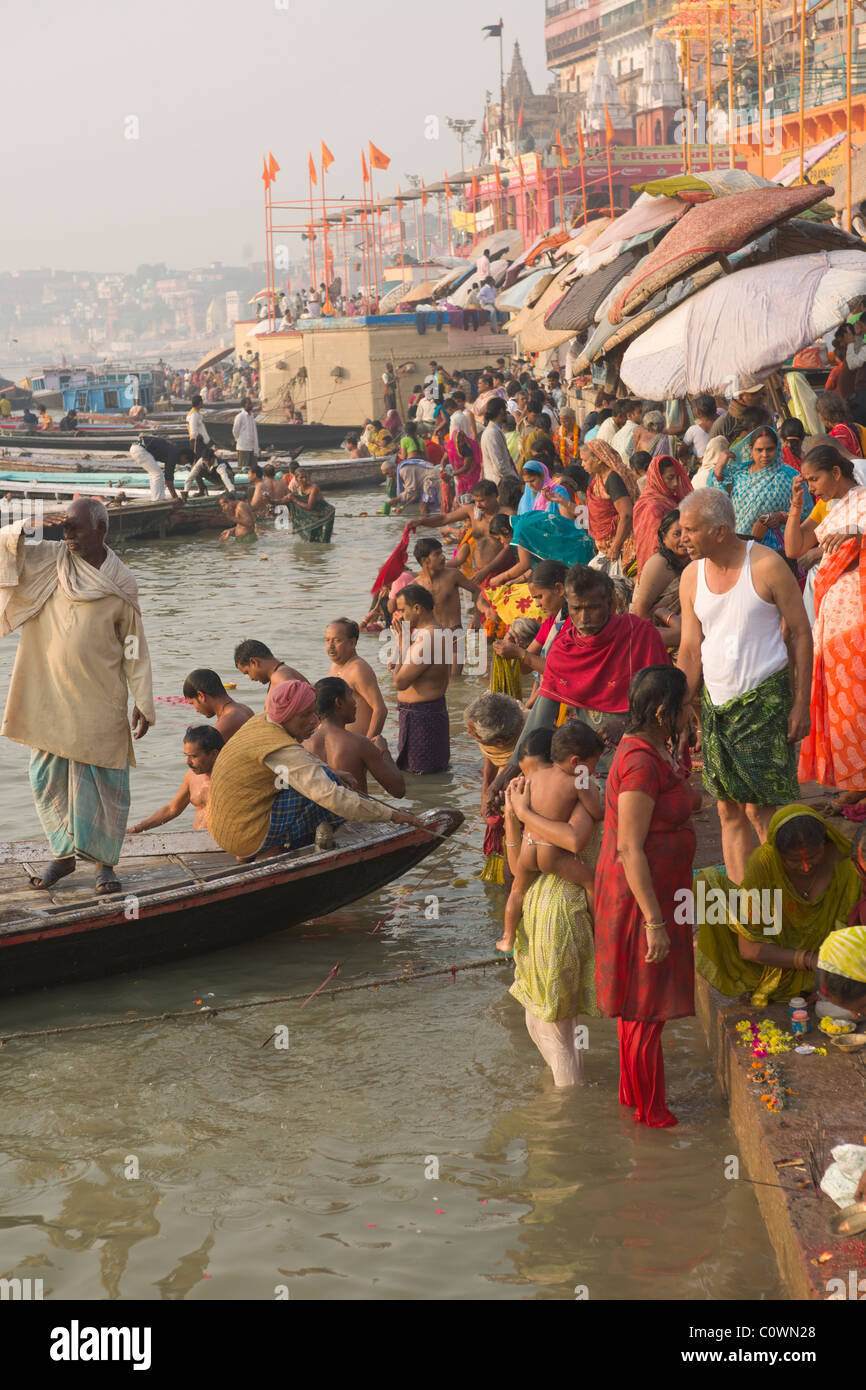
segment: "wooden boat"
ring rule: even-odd
[[[28,433],[18,428],[0,427],[0,447],[7,446],[41,452],[82,451],[121,452],[137,441],[143,432],[157,433],[177,444],[189,438],[186,429],[158,427],[151,422],[146,422],[143,430],[141,426],[131,429],[121,429],[117,427],[85,433],[81,432],[39,431]]]
[[[352,427],[320,424],[300,425],[256,423],[260,450],[264,452],[287,450],[300,446],[313,451],[338,447],[349,433],[362,433],[360,425],[355,431]],[[215,447],[234,451],[236,447],[232,431],[233,416],[228,419],[221,419],[215,416],[206,418],[206,427]]]
[[[0,994],[6,995],[125,972],[244,943],[327,914],[368,895],[403,874],[437,848],[464,820],[457,810],[443,809],[423,813],[426,830],[404,825],[346,823],[335,830],[335,848],[322,853],[313,846],[243,866],[218,848],[205,830],[127,836],[118,869],[123,891],[107,897],[94,896],[94,866],[81,863],[75,874],[44,891],[33,891],[28,881],[50,857],[45,842],[0,843]]]
[[[111,486],[134,492],[147,490],[146,474],[132,465],[128,453],[113,460],[98,458],[54,459],[45,455],[25,455],[5,449],[0,456],[0,491],[14,484],[43,485],[56,489],[58,497],[65,489],[70,496],[83,490],[105,490]],[[325,490],[374,487],[383,483],[382,465],[395,457],[352,459],[343,454],[336,458],[304,460],[302,465],[312,481]],[[249,481],[247,473],[235,471],[235,479],[240,486],[247,486]],[[291,467],[292,460],[273,457],[276,469]],[[176,486],[181,487],[187,475],[185,468],[176,472]]]
[[[63,540],[63,508],[74,495],[96,495],[106,502],[109,514],[109,541],[113,549],[127,540],[147,538],[164,538],[169,534],[187,534],[225,526],[225,520],[217,497],[191,498],[184,503],[169,498],[156,502],[146,491],[131,495],[118,490],[80,485],[74,491],[0,483],[0,504],[10,498],[23,504],[20,511],[0,512],[0,524],[21,519],[28,520],[28,535],[31,525],[38,526],[41,540]],[[42,503],[42,512],[24,510],[28,503]]]

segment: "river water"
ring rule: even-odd
[[[0,1053],[0,1277],[42,1278],[45,1298],[206,1299],[774,1299],[785,1297],[751,1187],[725,1178],[726,1158],[739,1152],[697,1024],[685,1019],[664,1029],[669,1101],[681,1120],[674,1130],[646,1131],[618,1106],[615,1022],[591,1021],[586,1084],[578,1094],[556,1091],[524,1028],[522,1011],[507,993],[511,966],[498,967],[295,1005],[266,1006],[204,1022],[180,1021],[7,1044]],[[269,935],[253,945],[150,971],[0,1002],[0,1032],[68,1025],[314,990],[340,960],[343,981],[489,958],[501,929],[503,891],[480,884],[479,754],[462,730],[461,710],[486,684],[476,673],[451,686],[453,766],[441,777],[409,778],[411,803],[458,805],[468,817],[463,833],[387,890],[314,924]],[[334,617],[363,615],[372,576],[399,536],[401,521],[374,516],[382,492],[339,494],[334,543],[316,547],[267,527],[257,544],[241,548],[211,536],[131,544],[123,555],[138,578],[158,697],[178,696],[186,672],[211,665],[229,681],[234,643],[253,635],[315,679],[327,672],[323,631]],[[162,700],[156,725],[136,747],[131,820],[168,801],[184,774],[181,743],[189,712]],[[0,839],[40,835],[27,780],[28,752],[0,741]],[[0,689],[6,693],[15,637],[0,643]],[[260,710],[264,691],[238,677],[238,697]],[[288,1028],[288,1048],[261,1045],[281,1024]],[[362,637],[360,651],[375,663],[378,641]],[[394,748],[395,716],[384,729]]]

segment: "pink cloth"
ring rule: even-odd
[[[389,592],[389,602],[393,602],[400,591],[415,580],[417,576],[412,572],[408,570],[404,570],[391,586]]]
[[[316,696],[313,687],[301,680],[281,682],[269,689],[267,704],[267,712],[270,719],[278,724],[284,724],[295,715],[311,707],[315,702]]]

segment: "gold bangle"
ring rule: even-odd
[[[644,921],[644,928],[648,930],[651,929],[666,929],[666,922],[663,921],[659,922],[654,922]]]

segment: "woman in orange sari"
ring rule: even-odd
[[[633,530],[633,511],[639,495],[637,480],[631,469],[611,446],[595,438],[581,446],[581,460],[592,477],[586,492],[590,534],[599,552],[614,564],[621,560],[623,573],[628,569],[635,557],[635,544]]]
[[[647,481],[633,508],[633,524],[636,548],[638,579],[646,562],[658,549],[658,528],[663,518],[670,512],[676,509],[685,496],[693,491],[688,475],[682,465],[673,456],[661,454],[652,459],[647,470]]]
[[[800,782],[814,780],[844,792],[834,809],[866,805],[866,600],[866,487],[856,485],[838,499],[815,530],[815,537],[825,552],[815,575],[814,660],[810,706],[811,728],[801,747],[798,775]]]

